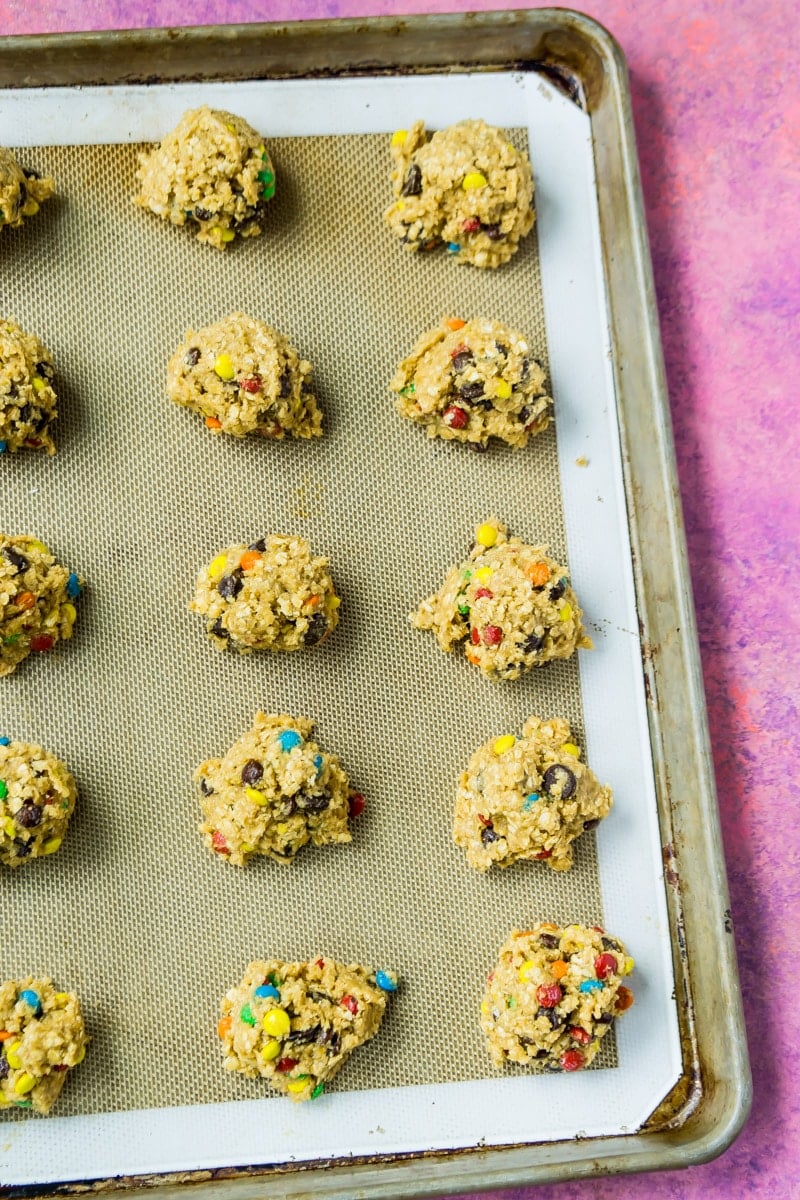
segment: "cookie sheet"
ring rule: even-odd
[[[62,196],[0,248],[0,308],[40,334],[53,351],[64,387],[56,460],[7,455],[0,478],[2,528],[38,535],[88,579],[75,639],[45,661],[27,663],[0,691],[2,732],[43,742],[71,765],[81,788],[80,810],[60,855],[3,879],[2,975],[49,971],[81,993],[94,1043],[50,1119],[3,1118],[0,1183],[29,1184],[142,1173],[554,1140],[636,1130],[680,1077],[680,1052],[601,264],[589,117],[535,74],[498,74],[5,92],[0,95],[0,143],[25,147],[28,164],[53,169]],[[298,1108],[220,1070],[214,1027],[218,998],[255,956],[305,957],[321,953],[398,969],[405,981],[379,1036],[355,1057],[323,1100]],[[476,1022],[484,977],[510,927],[546,918],[604,923],[636,956],[635,1003],[595,1068],[574,1077],[492,1072]],[[204,757],[224,751],[260,708],[311,715],[322,743],[339,754],[369,803],[351,846],[304,853],[288,872],[266,862],[236,872],[201,847],[190,771]],[[493,734],[517,730],[530,711],[568,715],[598,776],[614,786],[615,808],[563,877],[533,864],[484,878],[471,872],[449,838],[454,781],[473,747]],[[380,224],[389,197],[387,132],[420,116],[432,128],[479,115],[529,144],[537,187],[537,230],[511,264],[496,272],[474,272],[441,256],[406,256]],[[463,553],[475,524],[491,513],[567,558],[596,649],[510,685],[493,685],[407,624],[407,614]],[[385,384],[418,333],[447,314],[496,316],[524,330],[550,370],[557,425],[522,453],[434,444],[395,415]],[[313,363],[328,425],[320,445],[234,443],[214,438],[163,398],[165,363],[184,332],[240,307],[282,328]],[[240,112],[270,140],[280,184],[264,237],[222,255],[131,207],[136,143],[160,138],[187,108],[204,103]],[[343,596],[341,629],[317,652],[283,658],[217,656],[186,609],[197,568],[221,546],[269,530],[301,533],[329,557]]]

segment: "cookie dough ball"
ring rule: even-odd
[[[285,865],[290,864],[299,850],[309,842],[317,846],[351,841],[347,818],[359,815],[364,806],[363,796],[353,790],[337,756],[323,751],[311,737],[314,725],[308,718],[257,713],[252,729],[243,735],[222,759],[212,759],[200,764],[195,773],[204,820],[199,828],[208,847],[234,864],[242,867],[255,855],[263,855]]]
[[[0,1109],[14,1107],[33,1109],[36,1113],[47,1114],[57,1099],[69,1071],[84,1059],[88,1039],[85,1029],[78,997],[71,993],[56,991],[50,979],[29,977],[20,981],[10,981],[0,984]]]
[[[77,614],[74,602],[81,594],[82,583],[78,575],[58,563],[43,542],[28,536],[10,536],[0,533],[0,677],[11,673],[31,652],[40,653],[50,651],[58,641],[70,639]]]
[[[492,739],[474,753],[458,787],[453,826],[454,842],[466,851],[469,865],[484,872],[494,865],[505,867],[521,859],[544,860],[554,871],[570,869],[573,859],[572,843],[583,831],[594,827],[609,813],[612,802],[611,788],[601,786],[590,769],[580,761],[580,749],[572,739],[568,721],[558,718],[547,721],[532,715],[524,725],[521,738],[508,734]]]
[[[21,167],[8,149],[0,146],[0,230],[5,227],[20,227],[24,220],[36,214],[41,203],[54,195],[54,182],[50,177],[40,178],[36,172]]]
[[[468,120],[429,135],[420,120],[408,131],[399,129],[391,138],[391,151],[394,164],[391,177],[395,200],[385,214],[390,229],[410,251],[430,250],[444,244],[456,261],[490,269],[508,261],[518,248],[520,240],[530,231],[534,222],[532,173],[528,157],[514,148],[502,131],[477,120]]]
[[[493,1063],[499,1067],[509,1062],[525,1065],[539,1064],[552,1071],[575,1071],[589,1065],[597,1054],[602,1040],[618,1015],[631,1006],[634,995],[620,982],[633,968],[633,959],[627,956],[623,942],[604,933],[603,929],[571,925],[563,929],[544,921],[525,931],[514,931],[502,947],[497,965],[489,976],[485,996],[481,1006],[481,1024]]]
[[[493,436],[515,447],[524,449],[530,437],[550,425],[552,400],[546,392],[544,368],[533,356],[523,335],[495,321],[448,319],[440,327],[421,335],[410,354],[397,369],[389,387],[397,394],[396,405],[401,415],[426,427],[428,435],[486,446]]]
[[[264,209],[276,190],[274,169],[263,139],[244,119],[228,112],[204,107],[185,113],[176,128],[152,151],[140,154],[137,181],[140,190],[135,199],[136,204],[179,226],[188,224],[196,230],[197,240],[223,249],[237,237],[259,236]]]
[[[11,320],[0,321],[0,452],[15,452],[22,448],[42,449],[49,454],[55,454],[56,448],[50,434],[50,426],[57,415],[57,397],[53,387],[54,367],[50,352],[36,336],[26,333]]]
[[[577,597],[571,587],[566,568],[547,556],[546,547],[533,547],[507,535],[506,527],[494,517],[477,528],[476,541],[467,560],[449,571],[440,590],[423,601],[411,619],[416,628],[433,631],[443,651],[448,652],[463,643],[467,659],[491,678],[515,679],[533,667],[554,659],[568,658],[579,648],[592,648],[592,642],[585,633]]]
[[[189,608],[205,618],[208,635],[217,650],[233,648],[244,654],[256,650],[292,651],[315,646],[324,641],[338,624],[339,599],[329,572],[327,558],[312,556],[309,545],[302,537],[273,535],[247,546],[240,544],[222,551],[198,576],[195,598]]]
[[[304,360],[282,334],[260,321],[241,313],[234,313],[216,323],[196,331],[190,330],[170,361],[168,369],[167,392],[172,401],[199,414],[212,432],[241,437],[256,435],[271,439],[320,437],[322,432],[322,414],[312,390],[311,364]]]
[[[249,1078],[265,1078],[273,1088],[296,1101],[317,1099],[354,1050],[377,1034],[386,1008],[387,994],[397,989],[396,977],[389,971],[372,972],[357,964],[345,965],[321,956],[312,962],[261,961],[250,963],[241,983],[226,994],[220,1005],[222,1015],[218,1025],[227,1070],[243,1073]]]
[[[6,737],[0,737],[0,862],[13,868],[31,859],[55,853],[60,847],[75,805],[77,793],[75,781],[65,764],[47,752],[40,745],[12,741]]]

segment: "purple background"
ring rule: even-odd
[[[800,371],[800,241],[797,237],[800,128],[796,6],[789,0],[599,0],[582,6],[615,34],[628,58],[670,393],[754,1082],[754,1112],[736,1143],[715,1163],[678,1172],[511,1190],[501,1196],[542,1200],[646,1198],[800,1197],[800,1095],[793,991],[798,952],[798,782],[788,754],[798,742],[798,539],[800,500],[800,427],[794,390]],[[192,0],[0,0],[0,30],[7,34],[458,10],[467,6],[457,0]],[[489,10],[509,5],[475,0],[471,7]]]

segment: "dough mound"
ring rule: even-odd
[[[6,451],[15,452],[22,448],[43,449],[51,455],[56,453],[56,447],[50,435],[50,426],[57,415],[57,396],[53,388],[54,366],[50,353],[37,337],[26,333],[11,320],[0,321],[0,454]]]
[[[54,194],[54,183],[51,177],[39,178],[36,172],[22,168],[9,150],[0,146],[0,229],[6,226],[16,228],[22,225],[24,219],[31,217],[39,211],[40,204]]]
[[[198,576],[195,598],[188,607],[205,618],[208,636],[217,649],[225,651],[229,646],[244,654],[256,650],[291,651],[317,646],[337,627],[340,601],[328,570],[328,559],[312,556],[308,543],[299,536],[272,535],[247,546],[240,544],[222,551]]]
[[[30,536],[8,536],[0,533],[0,677],[11,673],[32,652],[42,653],[51,650],[57,642],[71,637],[77,613],[73,602],[81,595],[82,582],[78,575],[58,563],[44,544]]]
[[[286,865],[292,862],[297,852],[309,842],[317,846],[351,841],[348,823],[351,796],[363,805],[363,797],[353,791],[337,756],[323,752],[312,738],[313,721],[288,715],[268,715],[258,712],[253,727],[234,744],[223,759],[211,759],[201,764],[195,772],[204,820],[199,828],[208,847],[235,865],[244,866],[253,855],[262,855]]]
[[[467,769],[461,776],[456,799],[453,830],[454,842],[465,850],[469,864],[482,872],[494,865],[505,867],[521,859],[543,859],[552,870],[569,870],[573,860],[572,842],[588,828],[592,828],[611,811],[612,794],[580,760],[580,750],[572,740],[568,721],[558,718],[547,721],[532,715],[524,725],[520,739],[508,734],[491,740],[474,753]]]
[[[189,223],[196,228],[198,240],[223,250],[236,236],[249,237],[261,234],[260,221],[267,203],[275,194],[275,172],[263,139],[244,119],[228,112],[204,107],[185,113],[174,130],[150,152],[140,154],[137,181],[141,192],[135,197],[136,204],[179,226]]]
[[[400,415],[427,427],[428,435],[486,446],[493,436],[515,447],[524,449],[530,436],[544,430],[550,424],[552,401],[546,391],[544,370],[531,353],[523,335],[493,320],[463,321],[453,318],[445,320],[442,326],[421,335],[408,357],[400,364],[389,386],[397,394],[396,405]]]
[[[15,1107],[32,1109],[39,1114],[47,1114],[57,1099],[69,1071],[84,1059],[88,1038],[85,1031],[79,1000],[75,994],[55,991],[51,979],[29,977],[20,981],[9,981],[0,984],[0,1109]]]
[[[600,1047],[600,1041],[618,1016],[633,1004],[633,994],[620,982],[633,968],[633,959],[628,957],[623,943],[600,930],[572,924],[563,929],[543,921],[527,931],[514,931],[500,950],[499,961],[489,977],[481,1011],[481,1024],[494,1065],[500,1067],[509,1062],[525,1065],[537,1063],[552,1071],[574,1071],[590,1065]]]
[[[534,224],[532,171],[527,156],[514,148],[502,131],[479,120],[467,120],[428,136],[421,120],[416,122],[409,131],[398,130],[390,141],[394,164],[391,177],[395,200],[384,215],[389,227],[410,251],[431,250],[443,244],[457,261],[483,268],[495,268],[510,259]]]
[[[320,437],[322,432],[322,415],[310,383],[311,365],[303,359],[283,335],[264,323],[242,313],[233,313],[218,322],[197,331],[189,331],[169,362],[167,384],[168,397],[174,402],[199,414],[212,432],[229,434],[240,438],[252,435],[281,440],[287,433],[298,438]]]
[[[506,527],[493,517],[476,530],[476,541],[467,560],[449,571],[440,590],[423,601],[410,619],[418,629],[433,631],[444,652],[463,642],[466,657],[488,677],[515,679],[525,672],[548,661],[570,657],[579,648],[592,648],[582,623],[582,612],[568,579],[567,569],[547,556],[545,547],[533,547],[507,535]]]
[[[55,853],[60,847],[75,805],[77,794],[75,781],[65,764],[36,744],[13,742],[6,738],[0,738],[0,862],[13,868],[31,859]]]
[[[384,1015],[388,993],[398,986],[391,972],[372,973],[358,964],[345,965],[319,956],[315,961],[290,963],[274,960],[249,963],[243,981],[227,993],[221,1004],[222,1016],[218,1025],[227,1070],[243,1073],[249,1078],[264,1078],[278,1091],[297,1101],[317,1099],[354,1050],[376,1035]]]

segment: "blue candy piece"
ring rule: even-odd
[[[393,972],[381,970],[378,970],[375,977],[377,986],[382,990],[386,992],[395,992],[398,987],[398,982]]]
[[[523,811],[529,811],[537,801],[539,801],[540,797],[538,793],[530,793],[525,799],[523,806]]]
[[[450,243],[446,246],[449,253],[455,254],[459,253],[461,248],[460,244],[454,243]]]
[[[6,746],[10,745],[11,738],[5,737],[0,737],[0,746]]]
[[[313,761],[316,769],[318,773],[322,770],[323,764],[323,759],[321,755],[316,755]]]
[[[604,985],[600,980],[584,980],[579,986],[579,991],[585,993],[597,990],[602,990]]]
[[[6,451],[7,447],[7,442],[5,441],[0,441],[0,453],[2,453]]]
[[[280,994],[279,990],[270,984],[265,984],[256,988],[254,992],[254,996],[259,999],[268,998],[280,999]]]
[[[283,730],[278,735],[278,740],[282,750],[287,753],[302,743],[302,738],[300,734],[293,730]]]
[[[66,589],[68,595],[73,599],[78,598],[81,594],[81,588],[79,578],[76,573],[71,573],[68,578]]]
[[[41,1011],[41,1000],[37,992],[31,989],[25,989],[19,993],[19,998],[33,1010],[36,1016],[40,1015]]]

